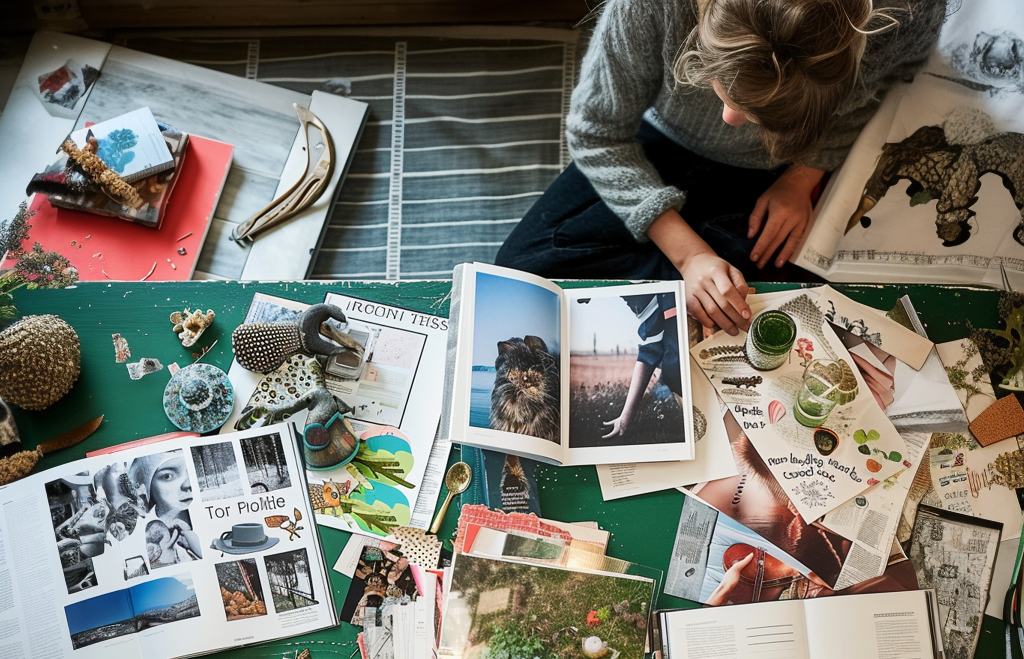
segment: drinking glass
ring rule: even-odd
[[[841,365],[836,360],[818,359],[810,362],[805,369],[801,386],[797,394],[793,411],[795,419],[801,424],[808,427],[817,427],[823,424],[837,404],[836,394],[838,386],[841,381],[842,371]]]

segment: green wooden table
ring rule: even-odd
[[[309,303],[320,302],[328,292],[337,292],[447,317],[450,281],[425,281],[394,283],[335,282],[250,283],[228,282],[89,282],[64,290],[18,290],[14,302],[24,315],[54,313],[72,324],[82,341],[82,375],[72,391],[50,409],[40,412],[14,411],[23,442],[29,447],[104,413],[105,419],[100,429],[82,445],[44,457],[39,469],[82,457],[86,451],[175,430],[162,411],[161,396],[169,375],[166,370],[132,381],[124,365],[115,363],[111,334],[119,333],[129,341],[133,361],[153,356],[166,366],[175,362],[182,366],[193,362],[192,348],[183,348],[170,326],[169,314],[187,308],[213,309],[217,319],[198,344],[217,343],[202,360],[227,370],[232,360],[230,333],[242,321],[256,291]],[[568,468],[542,467],[538,471],[539,500],[544,516],[565,521],[593,520],[612,533],[608,555],[667,570],[683,495],[672,490],[603,503],[594,467]],[[996,327],[998,291],[969,287],[847,285],[837,287],[852,298],[881,309],[891,309],[900,295],[909,294],[932,340],[939,343],[967,336],[967,320],[979,327]],[[357,650],[355,639],[358,629],[343,623],[340,627],[316,634],[225,653],[221,657],[293,657],[297,650],[309,646],[314,659],[352,656]],[[1001,621],[986,617],[976,658],[992,659],[1003,656],[1003,627]],[[333,564],[350,534],[322,527],[321,533],[329,566]],[[339,607],[350,580],[329,569]],[[450,540],[458,514],[452,509],[438,537]],[[661,607],[693,605],[663,594],[657,605]],[[756,285],[761,292],[794,287],[788,284]],[[458,447],[454,448],[450,462],[458,460]]]

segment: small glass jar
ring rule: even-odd
[[[752,321],[745,342],[745,354],[750,365],[755,369],[765,371],[777,369],[785,362],[795,342],[797,332],[795,320],[786,312],[775,310],[768,310],[757,315]]]

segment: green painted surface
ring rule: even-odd
[[[218,318],[197,344],[218,343],[202,360],[227,369],[231,361],[230,333],[243,319],[255,291],[311,303],[320,301],[332,291],[439,315],[448,315],[449,281],[390,283],[332,282],[270,283],[202,282],[173,283],[141,282],[86,282],[73,289],[50,291],[16,291],[14,300],[23,314],[53,313],[62,317],[78,331],[83,347],[83,374],[71,393],[46,412],[14,412],[23,439],[29,447],[101,414],[107,415],[101,429],[84,444],[44,458],[41,468],[82,457],[86,451],[174,430],[161,409],[161,395],[169,376],[166,369],[132,382],[124,365],[115,363],[111,333],[119,333],[128,339],[134,362],[143,357],[155,357],[165,365],[192,363],[192,348],[183,348],[172,331],[168,316],[187,307],[214,310]],[[542,467],[538,470],[538,490],[544,516],[565,521],[595,520],[612,534],[608,555],[667,570],[683,495],[676,491],[666,491],[603,503],[594,467],[568,468]],[[946,342],[968,335],[967,319],[979,327],[997,327],[997,291],[968,287],[836,285],[844,294],[880,309],[891,309],[900,295],[909,294],[933,342]],[[309,646],[314,659],[352,656],[358,629],[344,623],[341,627],[305,637],[224,653],[222,657],[293,657],[296,650]],[[976,657],[988,659],[1002,656],[1002,622],[987,617]],[[349,534],[322,527],[321,532],[329,565],[333,564]],[[348,587],[348,579],[330,570],[339,606]],[[450,539],[458,513],[454,504],[438,537]],[[658,601],[660,608],[693,605],[665,594]],[[792,288],[786,284],[756,285],[763,292]],[[449,462],[458,460],[458,448],[454,450]]]

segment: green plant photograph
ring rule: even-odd
[[[466,659],[564,659],[583,657],[584,640],[599,638],[598,655],[612,657],[616,651],[620,659],[639,659],[643,657],[649,610],[653,587],[652,581],[617,575],[580,572],[552,567],[529,565],[460,554],[455,562],[450,599],[442,625],[442,656]]]

